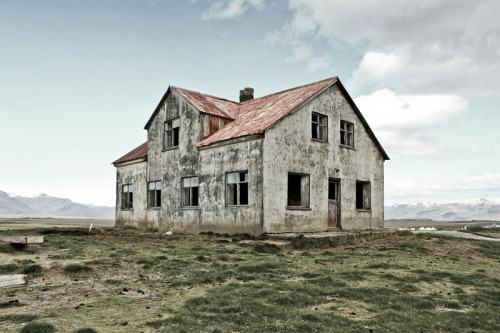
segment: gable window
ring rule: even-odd
[[[232,172],[227,174],[226,197],[226,201],[228,206],[241,205],[248,205],[248,186],[249,176],[247,170],[242,172]]]
[[[304,174],[288,173],[288,188],[287,203],[287,207],[292,208],[309,208],[309,175]]]
[[[150,181],[152,182],[148,182],[148,207],[151,208],[157,208],[161,207],[161,196],[162,182],[160,181]]]
[[[124,209],[132,209],[133,207],[133,184],[126,184],[122,186],[122,193],[121,208]]]
[[[326,142],[328,137],[328,119],[326,115],[318,114],[320,113],[313,112],[312,115],[312,139],[318,140],[319,141]]]
[[[182,206],[185,207],[198,207],[198,177],[188,177],[182,179]]]
[[[368,182],[357,181],[356,184],[356,209],[363,210],[370,210],[371,208],[371,184],[372,183]]]
[[[179,146],[179,118],[177,118],[165,122],[164,127],[165,127],[164,142],[164,149],[175,147]]]
[[[347,147],[354,148],[354,124],[346,121],[341,120],[340,125],[340,144]]]

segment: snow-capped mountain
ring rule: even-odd
[[[86,205],[72,202],[70,199],[54,197],[45,194],[41,194],[32,197],[18,196],[20,195],[12,196],[5,192],[0,191],[0,216],[11,217],[15,216],[20,217],[81,217],[104,218],[110,218],[114,217],[115,211],[114,207]]]
[[[396,219],[411,219],[424,220],[447,221],[458,221],[485,220],[500,221],[500,205],[495,202],[484,199],[480,199],[471,202],[463,203],[440,204],[427,202],[421,202],[417,204],[396,204],[385,207],[385,220]]]

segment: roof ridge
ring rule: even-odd
[[[240,103],[238,104],[243,104],[249,102],[250,102],[264,98],[275,95],[280,94],[302,88],[317,84],[321,82],[331,81],[336,80],[338,80],[338,76],[334,76],[329,78],[321,80],[306,84],[291,88],[287,89],[277,92],[263,96],[256,98]]]
[[[193,93],[200,94],[209,97],[224,101],[234,103],[240,105],[241,103],[235,101],[220,97],[192,90],[176,86],[170,85],[169,87],[172,89],[178,89]]]

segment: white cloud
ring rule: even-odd
[[[281,29],[296,38],[308,39],[320,37],[325,38],[335,45],[348,45],[356,48],[364,56],[356,72],[357,76],[354,80],[358,88],[362,83],[381,88],[389,86],[395,87],[400,91],[410,91],[424,93],[464,94],[473,96],[493,94],[500,95],[500,21],[496,17],[500,11],[500,1],[483,0],[471,1],[441,0],[382,0],[378,1],[360,0],[354,2],[345,0],[289,0],[289,7],[294,17]]]
[[[356,99],[355,102],[374,131],[381,143],[389,153],[410,156],[445,156],[455,151],[454,148],[448,147],[438,141],[434,134],[438,129],[461,121],[467,112],[468,105],[467,101],[460,97],[455,95],[399,95],[389,89],[383,89],[368,95],[363,95]],[[477,151],[477,147],[471,147],[472,151]]]
[[[329,66],[330,62],[330,58],[327,54],[321,57],[315,57],[311,47],[307,45],[298,45],[293,47],[293,55],[285,58],[285,61],[293,64],[300,63],[306,63],[307,65],[308,72],[314,72],[320,69],[323,69]]]
[[[264,0],[217,0],[212,3],[210,7],[202,16],[203,19],[208,21],[213,20],[234,19],[244,14],[249,8],[262,9],[264,6]]]

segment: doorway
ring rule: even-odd
[[[341,229],[340,216],[341,211],[340,206],[340,179],[336,179],[330,178],[328,181],[328,228],[336,228]]]

